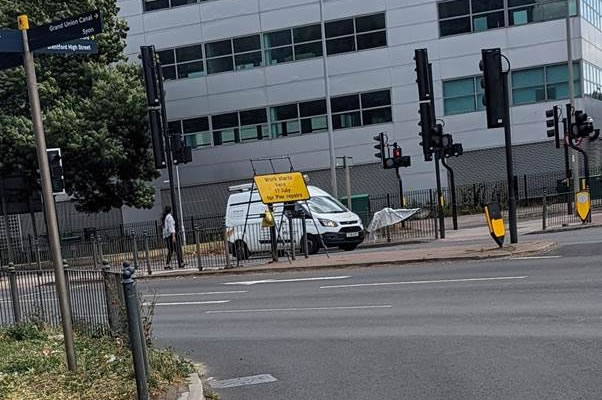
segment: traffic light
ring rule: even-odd
[[[457,144],[453,144],[452,152],[454,156],[458,156],[463,155],[463,147],[461,143],[455,143]]]
[[[593,120],[584,112],[581,110],[576,110],[574,116],[574,121],[571,131],[574,138],[584,138],[589,137],[590,134],[594,132]]]
[[[393,156],[386,159],[385,164],[385,169],[390,169],[394,168],[407,167],[411,166],[411,158],[408,156],[403,156],[401,147],[398,146],[397,143],[394,143],[393,148]]]
[[[414,59],[416,63],[416,67],[415,69],[417,76],[418,91],[419,97],[419,101],[430,101],[432,94],[432,85],[430,77],[429,70],[428,56],[427,49],[416,49]]]
[[[147,95],[147,102],[149,109],[149,127],[153,150],[153,154],[156,168],[161,169],[166,167],[164,144],[163,137],[163,123],[160,109],[162,93],[157,71],[160,66],[157,62],[157,58],[154,46],[141,46],[141,56],[143,69],[144,73],[145,87]]]
[[[559,115],[559,108],[556,104],[552,109],[546,110],[546,118],[547,116],[546,124],[548,128],[553,128],[547,130],[547,137],[555,137],[555,144],[556,148],[560,148]]]
[[[418,144],[423,147],[424,161],[432,161],[432,156],[434,147],[432,139],[433,129],[433,112],[432,107],[430,102],[424,102],[420,104],[420,108],[419,112],[420,116],[420,121],[418,124],[421,128],[421,132],[418,134],[422,137],[422,141]]]
[[[452,135],[444,135],[443,132],[443,125],[441,124],[435,124],[432,129],[431,138],[431,140],[432,150],[439,149],[445,147],[444,138],[445,136],[449,136],[450,139]]]
[[[483,102],[486,107],[488,129],[503,127],[505,123],[504,119],[505,111],[504,92],[506,84],[502,70],[501,55],[501,51],[498,47],[494,49],[482,49],[482,59],[479,64],[479,68],[483,73],[483,78],[481,81],[481,85],[484,90]]]
[[[54,149],[47,149],[48,160],[50,172],[52,190],[53,194],[65,194],[65,189],[63,171],[61,152],[62,151],[58,148]]]
[[[186,145],[183,140],[182,136],[179,132],[174,134],[170,135],[171,143],[171,148],[173,159],[175,164],[184,164],[192,161],[192,151],[191,147]]]
[[[375,147],[374,148],[378,150],[379,152],[374,154],[374,156],[380,160],[383,166],[383,168],[386,168],[385,159],[386,159],[385,154],[385,140],[384,135],[386,135],[382,132],[372,138],[379,143],[373,146]]]

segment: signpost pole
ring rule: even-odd
[[[351,157],[345,156],[344,159],[345,173],[346,181],[346,185],[347,205],[349,210],[352,210],[352,200],[351,179],[350,167],[351,161]]]
[[[29,48],[27,31],[29,27],[27,16],[23,15],[19,17],[19,28],[22,34],[24,49],[24,63],[34,131],[35,135],[37,155],[41,178],[42,194],[43,195],[48,227],[48,239],[55,271],[55,279],[61,315],[65,347],[68,369],[73,372],[77,367],[72,325],[72,318],[64,271],[57,224],[56,211],[54,206],[50,174],[48,161],[46,141],[44,131],[33,56]]]

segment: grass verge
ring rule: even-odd
[[[136,390],[131,353],[128,347],[122,340],[106,337],[94,338],[79,334],[75,338],[78,366],[77,372],[69,372],[66,367],[63,339],[59,331],[45,328],[36,324],[23,324],[13,327],[0,329],[0,400],[23,400],[27,399],[46,400],[130,400],[136,398]],[[149,348],[151,375],[149,383],[152,398],[160,395],[174,385],[181,384],[193,369],[190,363],[168,350]]]

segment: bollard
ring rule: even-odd
[[[93,254],[93,266],[95,270],[98,268],[98,252],[94,235],[91,235],[92,248]]]
[[[305,211],[303,211],[302,216],[302,233],[303,247],[303,251],[305,259],[309,258],[308,247],[307,227],[306,222],[306,215]]]
[[[542,213],[542,230],[544,230],[545,231],[547,227],[547,198],[545,190],[544,189],[542,200],[542,208],[543,206]]]
[[[21,322],[22,320],[20,302],[17,285],[16,272],[14,265],[11,261],[8,266],[10,291],[11,295],[14,322],[17,324]]]
[[[144,233],[144,248],[146,265],[147,269],[147,274],[152,275],[151,261],[150,258],[149,241],[148,234],[145,230]]]
[[[147,374],[144,357],[144,353],[142,339],[143,332],[141,332],[138,301],[134,277],[135,269],[131,267],[128,263],[124,262],[122,273],[122,282],[124,294],[126,302],[126,306],[130,344],[133,359],[138,398],[138,400],[149,400]]]
[[[197,227],[193,226],[193,238],[195,243],[196,251],[197,258],[198,270],[201,271],[203,270],[201,253],[200,238],[200,232],[198,232]]]
[[[71,284],[69,278],[67,269],[69,268],[69,265],[66,259],[63,259],[63,268],[65,280],[65,284],[69,309],[73,311],[71,296],[72,293],[71,288]],[[72,312],[71,315],[73,315]]]

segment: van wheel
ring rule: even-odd
[[[319,238],[313,235],[309,234],[307,236],[308,254],[312,255],[317,253],[318,252],[320,247]],[[301,246],[300,246],[303,253],[305,252],[305,242],[302,238]]]
[[[358,244],[354,243],[352,244],[344,244],[339,246],[339,249],[346,251],[350,251],[355,250],[358,246]]]
[[[237,259],[242,260],[248,260],[249,258],[249,251],[247,246],[245,242],[241,240],[239,240],[235,242],[234,247],[234,254],[233,254]]]

